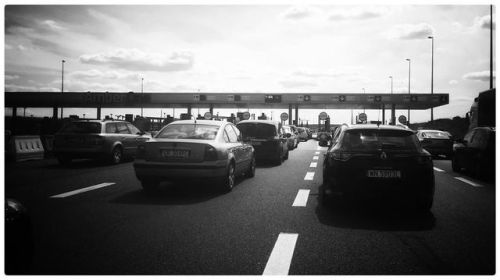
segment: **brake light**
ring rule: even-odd
[[[207,161],[214,161],[218,159],[217,155],[217,151],[214,147],[210,145],[206,145],[205,147],[204,160]]]
[[[352,158],[353,154],[344,152],[342,152],[336,151],[338,152],[333,152],[332,155],[333,160],[342,161],[347,161]]]

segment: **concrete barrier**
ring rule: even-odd
[[[43,145],[39,136],[25,135],[15,135],[17,136],[12,136],[9,142],[7,153],[7,158],[15,162],[27,160],[44,159],[44,149]]]

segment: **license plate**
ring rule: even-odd
[[[368,177],[375,178],[401,178],[401,172],[398,170],[368,170],[367,175]]]
[[[185,159],[189,158],[190,151],[188,150],[181,150],[165,149],[167,150],[162,150],[162,154],[163,158],[168,159]]]
[[[252,145],[255,146],[260,146],[261,144],[261,142],[252,141]]]

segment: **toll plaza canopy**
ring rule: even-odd
[[[125,93],[115,92],[5,92],[5,107],[50,107],[55,108],[59,107],[92,108],[180,108],[184,107],[205,108],[264,108],[291,109],[292,107],[304,109],[377,109],[385,108],[394,110],[399,109],[423,110],[441,106],[449,103],[449,94],[445,93],[430,94],[426,93],[398,94],[368,93],[364,94],[356,93],[219,93],[199,93],[187,92],[179,93],[159,92],[137,93],[131,92]]]

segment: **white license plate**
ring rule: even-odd
[[[368,170],[367,175],[368,177],[375,178],[401,178],[401,171],[397,170]]]
[[[185,159],[189,158],[190,151],[188,150],[178,150],[170,149],[166,149],[161,151],[163,158],[168,159]]]

